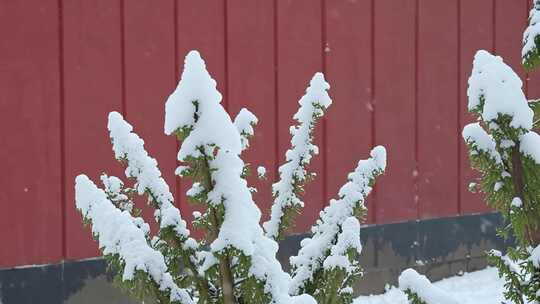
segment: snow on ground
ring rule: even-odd
[[[504,281],[498,277],[497,268],[488,268],[483,270],[470,273],[466,273],[462,276],[457,276],[441,280],[435,283],[435,285],[450,293],[462,304],[500,304],[503,300],[503,289]],[[393,287],[385,293],[381,295],[361,296],[354,301],[354,304],[408,304],[406,295],[396,287]]]

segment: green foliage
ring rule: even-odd
[[[407,289],[404,291],[407,296],[409,304],[428,304],[420,298],[417,293],[416,293],[410,289]]]

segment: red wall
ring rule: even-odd
[[[1,159],[3,172],[0,176],[0,267],[54,262],[96,256],[98,251],[74,206],[73,178],[83,171],[95,180],[104,169],[110,174],[122,175],[122,167],[114,160],[106,129],[107,112],[121,111],[146,141],[147,150],[159,160],[166,179],[174,190],[185,218],[190,218],[191,209],[181,195],[189,184],[173,176],[177,143],[163,134],[164,102],[176,85],[186,51],[196,48],[202,53],[224,96],[224,103],[233,116],[245,105],[261,119],[245,159],[254,166],[265,165],[270,173],[267,181],[261,183],[256,199],[266,215],[270,204],[270,187],[289,143],[288,128],[307,83],[314,72],[325,71],[334,102],[315,134],[322,153],[312,161],[319,178],[308,186],[307,205],[296,231],[306,231],[329,198],[333,197],[359,159],[367,157],[370,146],[384,144],[389,152],[388,171],[369,200],[369,224],[482,212],[487,210],[480,197],[469,193],[465,188],[472,176],[460,134],[461,127],[471,119],[466,110],[466,88],[473,55],[477,49],[487,49],[503,56],[525,80],[525,89],[530,96],[540,96],[540,74],[526,75],[519,65],[521,38],[527,15],[527,0],[293,0],[246,0],[112,1],[108,0],[76,1],[0,1],[0,116]]]

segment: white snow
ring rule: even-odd
[[[399,287],[402,291],[409,290],[417,294],[419,298],[428,304],[458,304],[458,301],[455,300],[451,294],[446,292],[437,286],[434,285],[423,275],[418,274],[414,269],[409,268],[403,271],[399,277]]]
[[[133,203],[126,194],[122,193],[122,190],[124,186],[123,182],[117,177],[113,176],[109,176],[103,173],[100,177],[101,180],[109,200],[114,203],[116,207],[120,208],[121,210],[125,210],[131,213],[133,209],[134,204]]]
[[[266,168],[263,166],[258,166],[257,170],[257,174],[259,178],[262,178],[266,176]]]
[[[185,59],[184,69],[179,83],[176,89],[169,97],[166,103],[165,123],[164,127],[165,133],[169,135],[180,129],[188,128],[192,130],[188,137],[183,140],[181,149],[178,154],[178,159],[182,161],[189,155],[196,157],[200,155],[199,147],[206,147],[217,146],[237,154],[241,153],[241,142],[239,133],[221,104],[222,95],[216,90],[216,82],[211,77],[206,69],[205,63],[197,51],[190,51]]]
[[[341,227],[342,231],[338,236],[336,244],[331,247],[330,255],[323,261],[323,269],[342,268],[348,273],[353,273],[355,269],[353,267],[357,265],[352,265],[347,256],[347,251],[352,248],[359,254],[361,254],[362,248],[360,238],[360,224],[357,218],[351,216],[351,217],[346,218]]]
[[[500,164],[502,160],[500,155],[496,148],[496,144],[493,138],[481,127],[479,123],[470,123],[463,128],[462,135],[466,143],[474,145],[478,150],[487,153],[496,163]]]
[[[513,207],[517,207],[518,208],[522,206],[522,200],[518,197],[514,197],[511,203],[512,208]]]
[[[357,208],[364,208],[364,201],[371,191],[370,182],[386,168],[386,151],[384,147],[378,145],[370,152],[371,158],[359,161],[357,168],[348,177],[348,181],[339,191],[339,199],[332,199],[327,207],[320,213],[320,218],[312,228],[313,237],[302,240],[300,249],[297,256],[291,256],[290,261],[293,271],[293,277],[290,292],[294,294],[298,293],[305,284],[313,279],[314,273],[327,265],[326,269],[339,265],[349,271],[356,266],[338,256],[346,245],[354,248],[359,252],[361,251],[360,238],[360,232],[357,225],[350,218],[354,215],[353,211]],[[329,249],[330,255],[326,256]]]
[[[488,268],[483,270],[464,274],[463,276],[457,276],[441,280],[432,284],[443,291],[450,294],[461,304],[499,304],[503,302],[504,280],[498,277],[497,268]],[[354,300],[354,304],[409,304],[406,296],[402,291],[397,288],[393,287],[384,294],[380,295],[365,296],[361,296]]]
[[[144,147],[144,141],[136,134],[132,132],[132,126],[123,119],[122,115],[117,112],[111,112],[109,115],[108,127],[116,159],[127,160],[127,165],[125,173],[128,178],[135,178],[137,182],[135,186],[139,194],[148,192],[150,197],[157,205],[155,215],[160,224],[160,228],[172,227],[181,239],[188,239],[190,233],[186,226],[186,222],[181,218],[180,211],[173,205],[174,199],[165,180],[162,178],[161,173],[157,166],[157,162],[154,158],[150,157]]]
[[[540,268],[540,245],[536,246],[531,252],[529,259],[533,264],[536,268]]]
[[[291,147],[286,153],[286,163],[279,167],[279,181],[273,184],[274,201],[271,210],[270,220],[264,223],[263,226],[268,236],[275,239],[279,233],[279,228],[286,208],[291,207],[303,207],[304,203],[294,192],[295,188],[304,183],[308,176],[306,168],[314,154],[318,154],[318,147],[312,143],[312,134],[316,120],[324,115],[324,111],[333,103],[327,92],[330,86],[325,80],[323,73],[316,73],[311,80],[304,96],[299,100],[300,108],[293,117],[299,124],[297,127],[291,126],[290,131],[292,136],[291,141]]]
[[[484,101],[481,115],[484,121],[488,122],[496,120],[499,114],[505,114],[511,116],[510,126],[514,128],[522,128],[529,131],[532,127],[533,119],[533,111],[528,107],[527,100],[522,90],[522,82],[517,74],[507,65],[503,61],[501,57],[492,55],[488,52],[484,50],[479,50],[474,57],[472,73],[468,81],[469,85],[467,92],[469,102],[468,107],[469,111],[477,110],[481,105],[481,101]]]
[[[146,272],[153,281],[159,286],[160,290],[169,292],[171,302],[186,304],[194,303],[187,291],[177,286],[167,268],[163,255],[159,251],[155,250],[148,245],[145,232],[136,225],[137,220],[131,216],[129,212],[118,209],[108,200],[105,192],[98,188],[86,175],[78,175],[75,182],[75,195],[76,207],[80,210],[84,217],[92,221],[92,232],[98,238],[99,246],[104,255],[115,254],[124,261],[125,265],[122,277],[124,281],[133,280],[136,271]]]
[[[520,152],[527,156],[531,157],[536,163],[536,164],[540,164],[540,135],[533,131],[529,131],[520,137]]]
[[[258,123],[258,118],[251,112],[245,108],[242,108],[237,115],[234,120],[234,124],[241,136],[242,151],[249,147],[249,138],[254,135],[254,131],[253,126]]]
[[[534,4],[529,13],[529,21],[528,26],[525,30],[523,34],[523,40],[522,57],[524,63],[528,56],[535,51],[536,47],[535,41],[536,37],[540,35],[540,1],[534,0]]]

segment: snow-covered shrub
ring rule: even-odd
[[[286,154],[286,163],[279,168],[279,181],[273,185],[274,200],[269,221],[261,228],[261,213],[252,197],[252,191],[245,179],[249,169],[240,157],[242,151],[249,147],[249,138],[253,135],[257,117],[243,108],[233,122],[221,104],[222,97],[198,52],[192,51],[187,55],[181,79],[176,89],[166,101],[164,130],[167,135],[174,135],[182,142],[177,157],[181,164],[175,171],[177,176],[192,180],[192,186],[186,193],[190,201],[203,207],[204,213],[195,212],[193,226],[206,232],[201,240],[193,239],[155,160],[144,150],[144,141],[133,131],[133,127],[117,112],[110,112],[108,127],[116,158],[126,165],[125,176],[133,181],[133,189],[116,177],[102,175],[103,190],[99,188],[85,175],[79,175],[75,182],[76,204],[86,223],[92,224],[92,231],[109,265],[117,274],[117,282],[126,290],[139,298],[151,297],[159,303],[299,303],[351,303],[353,282],[362,273],[357,258],[361,251],[360,238],[360,222],[366,212],[364,202],[377,176],[385,170],[387,153],[383,147],[373,149],[370,159],[360,161],[335,199],[320,213],[320,217],[312,228],[313,236],[302,241],[299,255],[291,258],[293,275],[284,272],[276,257],[278,246],[276,240],[282,237],[303,205],[301,198],[305,183],[314,176],[306,168],[318,148],[312,143],[315,124],[332,102],[326,91],[330,88],[321,73],[316,73],[300,102],[300,108],[294,117],[299,125],[291,127],[292,147]],[[135,195],[146,195],[151,206],[155,208],[154,216],[159,229],[156,235],[151,235],[149,225],[142,219],[133,199]],[[260,168],[256,171],[262,177],[266,169]]]
[[[478,187],[486,196],[487,203],[493,208],[501,212],[509,224],[498,232],[503,237],[513,236],[519,245],[515,248],[509,248],[507,256],[495,251],[490,252],[489,260],[498,267],[500,276],[504,277],[506,281],[505,297],[515,303],[540,302],[540,137],[533,129],[538,121],[538,101],[527,101],[522,89],[522,82],[514,71],[504,63],[502,58],[481,50],[475,56],[468,89],[468,110],[478,116],[478,122],[469,124],[464,127],[462,134],[468,146],[472,166],[481,173],[481,180]],[[536,0],[530,16],[530,25],[524,35],[523,63],[526,68],[532,68],[538,61],[538,37],[537,20],[539,16],[540,2]]]

